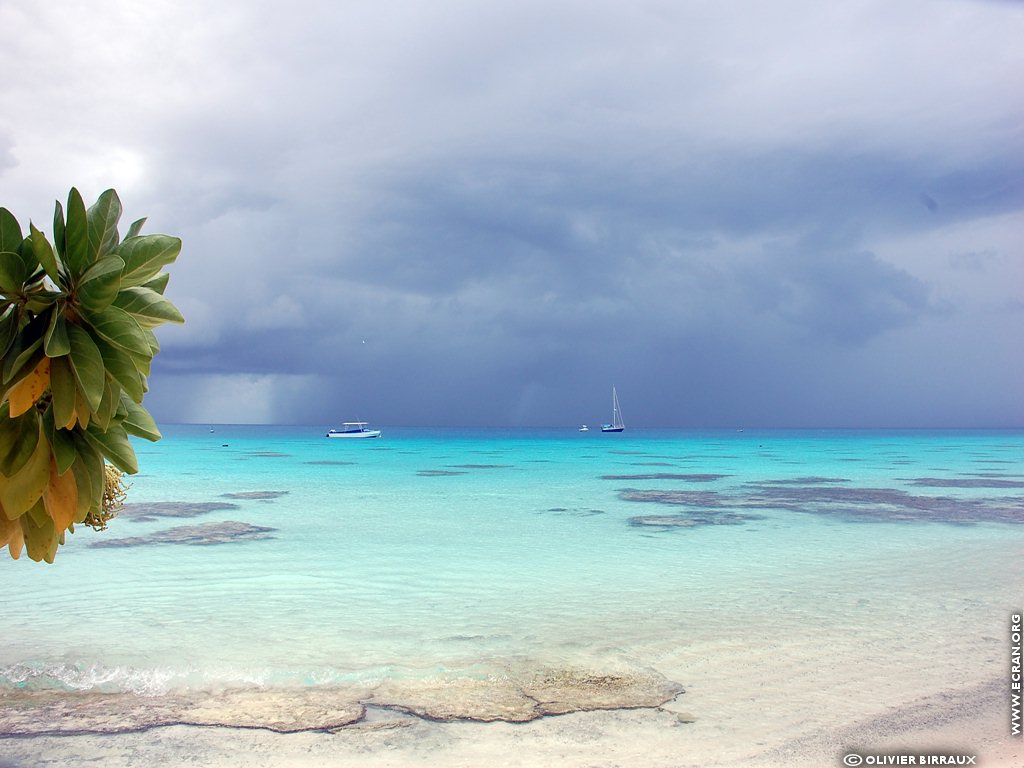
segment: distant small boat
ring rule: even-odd
[[[589,431],[589,427],[585,424],[584,424],[580,426],[578,431],[581,432],[587,432]]]
[[[623,432],[625,427],[622,417],[616,390],[613,385],[613,416],[612,423],[608,424],[603,424],[601,428],[601,432]]]
[[[367,429],[367,422],[344,422],[341,430],[330,429],[326,434],[327,438],[377,438],[381,437],[381,430]]]

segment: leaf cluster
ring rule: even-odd
[[[58,201],[54,213],[52,242],[30,222],[27,234],[8,210],[0,207],[0,497],[0,543],[17,559],[24,548],[32,560],[52,562],[59,544],[76,523],[104,522],[111,516],[110,465],[130,475],[139,470],[129,434],[155,442],[161,437],[157,425],[142,405],[153,360],[160,347],[152,329],[166,322],[183,323],[181,312],[163,295],[169,276],[162,270],[179,256],[181,239],[161,234],[140,235],[145,218],[133,223],[122,241],[117,228],[123,210],[115,190],[106,190],[88,210],[78,190],[71,188],[65,210]]]

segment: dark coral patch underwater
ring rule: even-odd
[[[618,497],[625,501],[656,503],[705,511],[710,510],[780,510],[838,517],[850,521],[888,521],[933,522],[952,524],[1000,523],[1024,524],[1024,498],[1017,496],[986,498],[957,498],[949,496],[916,495],[895,488],[862,488],[824,484],[798,485],[769,481],[747,484],[742,491],[732,492],[647,489],[621,489]],[[839,480],[820,478],[831,482]]]
[[[126,503],[119,513],[119,517],[126,517],[138,522],[150,522],[158,518],[190,518],[216,511],[239,509],[237,504],[225,502],[170,502]]]
[[[687,474],[683,473],[648,473],[644,474],[602,475],[600,479],[609,480],[670,480],[694,483],[700,483],[713,482],[728,477],[730,475],[706,473],[701,474],[691,473]]]
[[[912,486],[933,487],[976,488],[1011,489],[1024,489],[1024,480],[1017,480],[983,477],[961,478],[927,478],[915,478],[909,482]]]
[[[272,538],[271,534],[277,529],[266,527],[256,526],[236,521],[225,521],[216,523],[208,523],[191,526],[180,526],[155,532],[144,536],[103,539],[89,543],[91,547],[112,548],[134,547],[155,544],[177,544],[207,546]]]
[[[665,530],[676,528],[686,528],[713,525],[742,525],[747,522],[766,519],[763,515],[756,515],[716,511],[705,511],[671,515],[652,515],[631,517],[628,522],[633,527],[653,527]]]
[[[262,500],[266,501],[276,499],[288,494],[288,491],[249,491],[245,492],[237,492],[221,494],[226,498],[250,500]]]

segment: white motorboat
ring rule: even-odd
[[[367,429],[367,422],[345,422],[340,430],[331,429],[326,433],[326,437],[331,438],[380,438],[382,433],[381,430]]]

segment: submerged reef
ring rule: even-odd
[[[915,495],[899,489],[814,486],[780,486],[750,485],[751,494],[741,502],[747,507],[782,509],[817,514],[836,515],[853,520],[940,522],[954,524],[968,524],[989,522],[1012,523],[1024,523],[1024,497],[976,498],[959,498],[947,496]]]
[[[601,509],[580,507],[578,508],[553,507],[546,510],[545,512],[576,517],[588,517],[605,514],[605,511]]]
[[[637,502],[649,502],[672,505],[707,508],[718,508],[730,505],[728,497],[715,491],[684,491],[662,490],[643,490],[626,488],[619,491],[619,496],[622,500]]]
[[[275,528],[257,526],[237,521],[220,522],[170,528],[142,536],[115,538],[106,538],[91,542],[89,546],[108,548],[141,546],[155,544],[178,544],[206,546],[271,538]]]
[[[688,474],[666,473],[649,473],[643,474],[603,475],[600,479],[609,480],[673,480],[694,483],[703,483],[716,481],[730,476],[723,474]]]
[[[915,478],[910,481],[910,485],[928,487],[948,487],[963,488],[1024,489],[1024,480],[1019,480],[984,477],[973,477],[971,478]]]
[[[734,491],[699,491],[625,488],[618,492],[619,498],[625,501],[653,503],[695,509],[696,513],[685,513],[679,521],[662,524],[686,527],[695,525],[684,520],[704,517],[709,521],[725,509],[734,514],[733,522],[743,522],[746,510],[779,510],[833,516],[852,521],[905,521],[956,524],[999,523],[1024,523],[1024,496],[1008,496],[981,498],[961,498],[950,496],[919,495],[895,488],[861,488],[837,484],[850,482],[840,478],[805,478],[789,480],[772,480],[747,484]],[[919,477],[910,484],[973,488],[1016,488],[990,478],[942,480]],[[648,525],[652,523],[633,521],[653,518],[631,518],[631,524]]]
[[[852,482],[846,478],[825,477],[817,476],[807,476],[805,477],[787,478],[761,481],[758,485],[810,485],[847,483]]]
[[[226,498],[252,500],[272,500],[288,494],[288,491],[251,491],[247,492],[237,492],[221,494]]]
[[[628,522],[633,527],[652,527],[666,529],[684,527],[693,527],[711,525],[741,525],[750,521],[766,519],[763,515],[742,514],[733,512],[708,511],[671,515],[652,515],[631,517]]]
[[[126,503],[120,512],[118,517],[126,517],[139,522],[150,522],[158,518],[190,518],[216,511],[239,509],[237,504],[225,502],[171,502]]]

